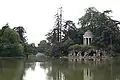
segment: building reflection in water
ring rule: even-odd
[[[42,62],[37,62],[34,64],[35,68],[36,69],[32,70],[30,69],[32,68],[26,69],[26,75],[24,76],[24,80],[120,80],[120,76],[119,78],[120,73],[119,66],[120,68],[120,63],[119,61],[117,62],[112,63],[111,61],[93,61],[81,60],[81,62],[76,62],[76,60],[74,60],[70,62],[71,61],[57,60],[52,60],[54,61]]]
[[[84,68],[83,70],[84,80],[93,80],[93,75],[89,68]]]
[[[76,62],[76,60],[71,61],[61,60],[54,60],[46,62],[25,62],[25,64],[23,60],[1,60],[0,63],[0,80],[120,80],[120,59],[116,60],[108,61],[95,61],[81,60],[81,62]]]

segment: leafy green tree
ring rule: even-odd
[[[62,55],[67,56],[69,51],[69,48],[70,46],[75,44],[72,39],[69,38],[63,42],[61,46],[62,54]]]
[[[34,43],[28,44],[29,43],[24,43],[24,54],[28,57],[30,55],[36,55],[38,51],[37,52],[37,48],[36,48]]]
[[[26,37],[24,36],[26,32],[24,28],[22,26],[16,27],[15,27],[12,29],[10,28],[8,24],[6,24],[6,25],[1,28],[3,29],[0,29],[0,56],[5,57],[21,56],[26,56],[29,57],[27,56],[33,54],[33,55],[37,54],[38,50],[37,52],[37,48],[36,48],[34,43],[30,44],[29,45],[26,41]]]
[[[70,20],[67,20],[63,26],[63,35],[64,33],[63,41],[69,39],[70,39],[76,44],[82,44],[83,40],[83,36],[84,32],[81,28],[76,28],[76,26],[74,22]]]
[[[23,46],[21,43],[21,40],[19,34],[15,31],[9,28],[10,27],[5,27],[6,25],[0,30],[0,56],[4,56],[2,57],[6,56],[4,57],[11,56],[23,56],[24,47]]]
[[[38,52],[40,52],[46,55],[47,56],[51,56],[52,54],[52,47],[49,42],[48,44],[46,40],[43,40],[39,42],[41,43],[38,44]]]
[[[19,33],[20,37],[20,39],[24,42],[26,42],[26,36],[23,35],[26,33],[26,32],[24,28],[25,27],[20,26],[18,27],[14,27],[13,30],[17,31]]]
[[[99,12],[96,8],[92,7],[91,7],[87,9],[86,8],[86,12],[85,15],[80,18],[79,19],[78,23],[81,27],[81,29],[85,32],[86,30],[90,30],[92,31],[94,36],[93,40],[93,44],[99,47],[105,48],[109,46],[109,45],[113,45],[111,46],[118,44],[120,37],[120,33],[119,29],[118,24],[120,24],[120,22],[112,19],[108,14],[112,12],[111,10],[107,10],[102,12]]]
[[[61,37],[61,42],[60,42],[56,39],[58,39],[58,29],[57,28],[59,27],[56,27],[52,30],[53,31],[47,34],[47,39],[49,42],[50,44],[51,42],[52,47],[52,51],[53,55],[60,56],[60,55],[64,55],[68,54],[68,50],[67,52],[69,45],[72,43],[76,42],[74,43],[79,43],[78,39],[79,41],[79,34],[77,33],[77,29],[74,22],[70,20],[68,20],[63,23],[65,24],[61,27],[61,31],[62,35],[61,33],[62,39]],[[70,44],[65,44],[67,43],[71,43]],[[70,41],[71,41],[73,42],[69,42]]]
[[[26,39],[25,32],[26,34],[26,29],[25,31],[24,27],[20,26],[16,27],[15,27],[12,29],[16,31],[17,32],[18,32],[19,35],[21,40],[22,40],[22,44],[24,47],[24,53],[28,58],[28,55],[32,55],[33,53],[33,55],[37,54],[37,48],[36,48],[34,43],[28,44]]]
[[[74,22],[70,20],[65,21],[65,24],[63,26],[63,35],[64,33],[63,41],[68,39],[69,38],[73,40],[74,40],[75,36],[76,38],[76,33],[77,29]]]
[[[47,40],[43,40],[39,42],[41,43],[38,44],[38,51],[42,53],[44,53],[48,47],[49,47],[47,42],[45,41]]]
[[[83,40],[84,30],[80,28],[77,28],[77,34],[76,32],[77,37],[75,37],[75,40],[76,44],[81,44],[82,45],[83,44]]]

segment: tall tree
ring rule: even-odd
[[[49,42],[53,44],[57,44],[57,43],[61,42],[62,36],[62,8],[63,7],[59,8],[57,14],[56,13],[55,18],[56,18],[54,28],[51,30],[53,31],[51,31],[46,35]]]
[[[65,24],[63,26],[63,31],[62,29],[64,36],[63,37],[63,41],[68,40],[66,39],[70,39],[76,44],[82,44],[83,37],[82,39],[83,35],[83,32],[81,28],[76,28],[76,26],[74,22],[70,20],[65,21]]]
[[[19,33],[20,37],[23,42],[26,42],[26,36],[23,35],[26,33],[25,29],[21,26],[17,26],[19,27],[14,27],[13,30],[17,31]]]
[[[53,55],[56,55],[57,56],[61,54],[61,50],[60,46],[61,48],[62,34],[62,25],[63,27],[62,22],[62,8],[63,7],[59,8],[57,14],[55,15],[55,19],[56,18],[54,27],[51,32],[50,32],[45,36],[47,36],[47,40],[48,40],[50,44],[51,42],[52,47],[52,51]]]
[[[64,22],[66,23],[63,25],[63,31],[62,29],[64,36],[63,35],[63,40],[69,39],[67,38],[73,39],[74,36],[75,38],[77,29],[74,22],[70,20],[68,20]]]

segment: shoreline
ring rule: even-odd
[[[25,59],[25,57],[0,57],[0,59]]]

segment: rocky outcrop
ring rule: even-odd
[[[80,50],[82,51],[76,51],[78,50],[72,51],[70,51],[68,57],[72,57],[83,58],[89,58],[87,57],[91,58],[89,57],[94,58],[92,57],[96,58],[109,57],[111,57],[114,53],[115,52],[111,51],[100,49],[89,49],[85,51]]]

